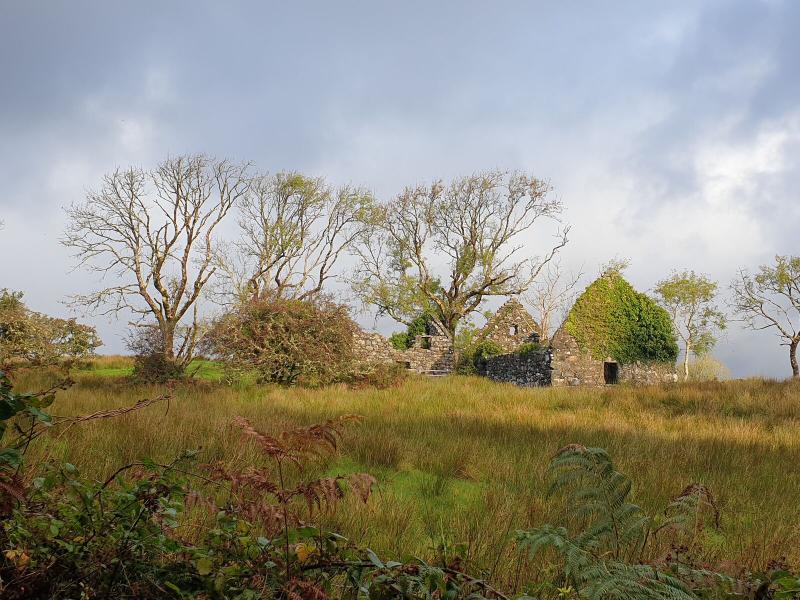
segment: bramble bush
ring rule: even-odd
[[[312,525],[315,514],[331,509],[347,493],[367,502],[375,480],[365,472],[308,481],[289,479],[289,470],[301,471],[304,464],[327,452],[336,451],[342,428],[359,419],[351,415],[270,437],[239,417],[234,423],[259,447],[265,463],[247,470],[233,471],[218,463],[195,467],[196,455],[189,451],[166,465],[147,460],[121,466],[102,483],[86,479],[73,464],[28,466],[22,471],[25,440],[42,425],[59,424],[40,409],[53,400],[53,393],[16,395],[8,379],[0,373],[0,420],[5,427],[11,419],[25,417],[27,425],[9,447],[3,441],[0,495],[3,500],[0,570],[0,594],[4,598],[112,597],[117,598],[282,598],[322,600],[331,596],[346,598],[506,598],[487,584],[447,565],[432,565],[420,560],[403,563],[381,560],[373,551],[352,545],[346,538]],[[191,532],[183,525],[190,514],[199,525]]]
[[[221,361],[232,377],[249,372],[256,373],[259,382],[314,387],[345,380],[354,368],[353,335],[356,327],[345,306],[323,299],[311,301],[269,298],[246,302],[221,318],[213,325],[204,342],[206,350]]]
[[[133,355],[134,361],[132,379],[140,383],[165,383],[169,381],[182,379],[186,377],[186,359],[169,358],[164,350],[164,344],[162,332],[156,324],[137,324],[130,333],[127,339],[127,346]]]

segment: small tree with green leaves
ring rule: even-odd
[[[675,272],[669,277],[659,282],[655,289],[659,301],[669,313],[676,334],[684,345],[683,372],[685,381],[690,378],[690,355],[702,356],[712,349],[717,340],[717,333],[726,327],[726,316],[715,304],[718,284],[706,276],[697,274],[693,271],[686,270],[679,272]]]
[[[51,365],[64,361],[76,360],[90,356],[102,343],[93,327],[78,323],[73,319],[64,319],[52,317],[29,309],[24,303],[22,293],[0,288],[0,365],[9,365],[13,363],[20,362],[36,365]]]
[[[797,349],[800,344],[800,256],[776,256],[774,265],[760,265],[757,274],[751,274],[745,270],[741,270],[731,285],[732,297],[732,307],[744,323],[753,330],[774,330],[781,340],[781,344],[788,346],[790,363],[794,379],[800,377],[800,369],[797,358]]]

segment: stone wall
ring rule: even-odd
[[[598,385],[604,385],[604,361],[593,358],[589,352],[581,349],[574,337],[567,333],[562,327],[557,330],[553,337],[551,344],[551,382],[553,386]]]
[[[601,386],[606,384],[606,362],[616,371],[616,383],[623,383],[645,385],[675,382],[676,378],[674,364],[646,363],[618,364],[611,359],[603,360],[593,358],[589,352],[580,348],[575,339],[562,328],[554,334],[550,347],[520,355],[514,352],[525,340],[516,336],[502,335],[502,327],[512,320],[504,318],[495,322],[493,341],[514,347],[507,353],[487,359],[483,375],[495,381],[513,383],[524,387],[539,386],[575,386],[580,385]],[[413,371],[421,373],[450,373],[454,370],[455,354],[447,336],[441,335],[418,336],[409,350],[396,350],[387,339],[378,333],[359,330],[354,334],[354,351],[357,359],[365,364],[398,363]],[[538,339],[538,332],[530,330],[529,325],[518,336],[527,335],[527,341]],[[526,323],[520,319],[516,323]]]
[[[655,385],[665,383],[674,383],[678,380],[674,364],[660,363],[642,363],[638,362],[633,364],[620,365],[619,374],[619,383],[630,383],[640,385]]]
[[[437,372],[442,373],[449,373],[453,371],[454,365],[454,349],[448,338],[442,335],[417,336],[411,348],[400,352],[401,359],[407,362],[412,370],[423,373]]]
[[[642,385],[676,382],[675,365],[670,363],[645,363],[619,364],[610,357],[604,360],[594,358],[588,350],[581,350],[573,336],[567,333],[562,327],[554,335],[551,346],[551,382],[553,386],[565,386],[588,385],[600,386],[610,383],[622,383]],[[616,381],[606,381],[606,362],[616,371]]]
[[[534,341],[539,342],[539,326],[521,303],[513,297],[503,304],[480,331],[477,339],[491,341],[495,343],[507,353],[513,352],[525,342]]]
[[[509,383],[524,387],[548,386],[551,382],[550,353],[548,349],[544,348],[540,350],[528,352],[524,354],[512,353],[487,358],[483,375],[494,381]]]
[[[388,340],[377,332],[368,332],[357,328],[353,337],[353,349],[356,360],[367,364],[371,364],[393,362],[399,361],[401,352],[395,349]]]
[[[355,357],[359,361],[365,364],[392,363],[401,364],[411,370],[422,373],[436,372],[447,373],[452,372],[454,365],[454,351],[447,337],[442,335],[422,336],[416,337],[412,346],[407,350],[396,350],[388,340],[377,332],[367,332],[359,329],[355,332],[353,340]]]

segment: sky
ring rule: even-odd
[[[74,261],[59,241],[66,225],[65,208],[99,186],[103,174],[130,165],[151,168],[168,156],[198,152],[252,162],[262,171],[293,170],[368,187],[387,200],[407,186],[495,168],[518,169],[550,181],[565,207],[564,219],[572,225],[571,240],[561,257],[564,268],[584,270],[587,284],[602,264],[617,256],[631,260],[626,275],[638,290],[649,291],[673,269],[692,268],[719,281],[723,293],[739,268],[753,269],[780,254],[799,254],[800,196],[797,183],[800,176],[800,3],[791,0],[486,2],[203,2],[0,1],[0,221],[0,286],[23,291],[30,308],[59,316],[72,313],[63,300],[98,285],[96,275],[73,270]],[[733,322],[714,352],[738,376],[788,376],[788,353],[771,332],[748,332]],[[80,315],[99,329],[109,353],[124,351],[125,319]],[[550,239],[537,229],[526,240],[533,252],[544,247]]]

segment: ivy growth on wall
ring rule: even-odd
[[[405,332],[398,332],[393,334],[389,337],[389,341],[395,349],[402,350],[410,349],[413,345],[416,337],[423,335],[430,335],[433,330],[433,316],[429,313],[423,312],[410,323]]]
[[[646,362],[674,362],[678,354],[678,347],[668,313],[645,294],[636,291],[616,269],[607,271],[586,289],[578,299],[568,315],[565,324],[566,331],[575,338],[581,348],[588,349],[595,359],[610,357],[624,365],[639,361]]]

